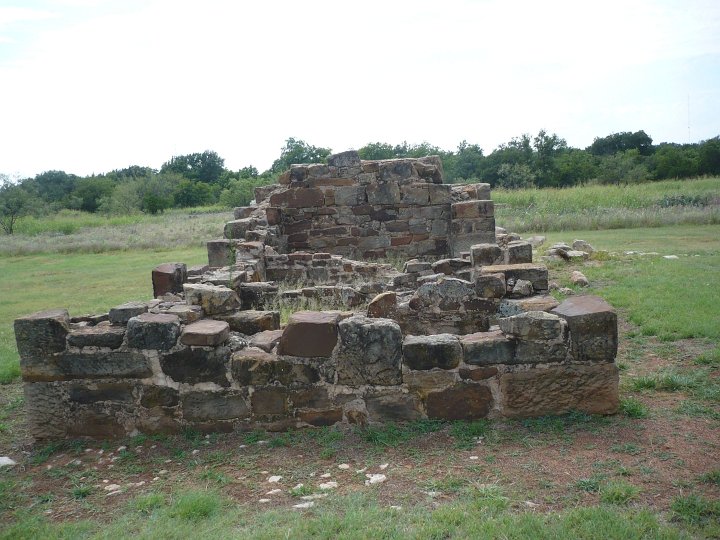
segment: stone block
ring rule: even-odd
[[[338,335],[337,324],[341,318],[338,312],[332,312],[299,311],[291,315],[289,319],[278,346],[278,354],[303,357],[330,357],[337,342]]]
[[[325,197],[323,191],[318,188],[290,188],[283,191],[278,191],[272,194],[269,199],[270,205],[276,207],[296,209],[305,208],[321,207],[325,206]]]
[[[416,259],[411,260],[406,262],[404,266],[404,272],[409,273],[417,273],[429,271],[432,267],[432,263],[424,261],[420,261]]]
[[[85,381],[73,383],[67,387],[68,398],[71,403],[84,404],[89,404],[109,401],[129,403],[134,402],[134,394],[135,384],[131,384],[127,382],[116,382]]]
[[[496,376],[499,372],[496,367],[481,367],[461,366],[459,369],[459,375],[462,380],[480,381],[489,379]]]
[[[233,210],[234,219],[236,220],[243,219],[251,217],[252,213],[258,208],[255,206],[245,206],[241,207],[235,207]]]
[[[464,335],[459,338],[463,349],[464,360],[466,364],[477,365],[510,364],[514,362],[515,343],[506,336],[500,331],[490,331]]]
[[[470,247],[471,261],[473,267],[479,267],[496,265],[502,263],[504,258],[501,248],[496,244],[477,244]]]
[[[87,326],[74,329],[67,335],[67,342],[69,346],[76,347],[104,347],[114,349],[120,348],[125,335],[125,328],[120,326],[100,325],[95,326]]]
[[[422,418],[421,406],[420,401],[417,396],[408,393],[404,393],[399,389],[393,389],[393,391],[371,392],[365,396],[365,402],[370,422],[382,422],[413,421]]]
[[[35,313],[31,315],[19,318],[14,321],[14,328],[17,346],[21,362],[21,369],[24,379],[26,374],[41,372],[46,357],[55,353],[65,350],[66,344],[66,338],[69,331],[69,316],[67,310],[61,309],[55,309]]]
[[[267,352],[271,352],[276,347],[279,342],[283,332],[280,328],[276,330],[266,330],[253,335],[250,339],[249,344],[251,347],[255,347]]]
[[[404,365],[413,370],[427,370],[435,368],[446,369],[452,369],[458,366],[463,357],[462,347],[457,337],[451,334],[437,334],[424,336],[407,336],[404,341],[402,349]]]
[[[366,186],[367,200],[370,205],[393,205],[401,202],[401,198],[400,189],[397,183],[393,182],[386,182],[384,183],[376,183]]]
[[[521,340],[517,340],[515,349],[515,353],[513,363],[518,364],[531,364],[556,363],[565,362],[569,357],[569,345],[564,342],[532,341]]]
[[[472,283],[460,279],[447,277],[442,277],[434,282],[423,283],[414,294],[410,302],[411,307],[415,309],[422,309],[418,306],[433,307],[442,311],[448,311],[457,310],[464,306],[466,302],[474,297],[474,287]]]
[[[250,396],[253,415],[266,416],[286,415],[289,411],[288,404],[288,390],[278,387],[267,387],[265,388],[256,388]]]
[[[199,422],[248,418],[251,414],[245,398],[241,393],[230,391],[197,391],[188,393],[182,396],[182,405],[183,417],[189,421]]]
[[[333,167],[361,167],[361,161],[358,152],[353,150],[342,152],[328,156],[328,166]]]
[[[403,372],[403,383],[411,393],[416,394],[423,399],[430,393],[439,391],[453,385],[458,381],[456,372],[441,369],[423,370],[416,371],[416,370],[405,369]]]
[[[195,322],[184,327],[181,334],[180,340],[184,345],[195,346],[214,347],[223,343],[228,339],[230,330],[227,322],[218,320],[206,319]]]
[[[505,257],[504,264],[515,264],[532,263],[532,246],[530,243],[523,241],[510,241],[507,245],[505,252]]]
[[[366,195],[365,186],[343,186],[335,188],[334,197],[335,201],[335,205],[342,206],[354,206],[366,203]]]
[[[328,394],[327,387],[321,386],[313,386],[291,391],[289,397],[293,407],[305,409],[309,408],[314,409],[322,409],[331,407],[333,404]]]
[[[129,348],[143,349],[168,350],[176,345],[180,333],[180,322],[177,316],[169,314],[144,313],[129,320],[127,326],[127,344]]]
[[[234,246],[234,242],[226,239],[218,239],[206,242],[206,244],[208,255],[208,266],[214,268],[224,267],[232,265],[235,261]]]
[[[459,383],[451,387],[437,392],[430,392],[425,400],[425,406],[428,418],[443,420],[472,420],[486,417],[493,406],[493,398],[490,389],[486,386],[479,384]]]
[[[481,274],[475,278],[475,291],[477,296],[481,298],[502,298],[506,292],[506,284],[504,274]]]
[[[227,239],[244,239],[248,231],[255,228],[257,224],[257,220],[253,218],[245,218],[230,221],[225,224],[224,231],[224,237]]]
[[[451,213],[452,219],[462,219],[488,217],[494,216],[494,203],[490,200],[473,200],[469,201],[457,202],[451,204]]]
[[[230,384],[227,375],[227,365],[230,355],[230,350],[226,347],[209,348],[197,347],[185,347],[180,350],[165,354],[160,356],[160,364],[162,371],[176,382],[180,383],[191,384],[210,382],[226,387]]]
[[[185,297],[188,305],[199,305],[208,316],[223,314],[236,310],[240,308],[240,299],[235,291],[224,286],[219,286],[200,284],[190,284],[186,283],[184,286]]]
[[[428,205],[430,201],[429,188],[431,184],[425,183],[413,183],[401,186],[401,202],[406,204],[423,206]]]
[[[190,324],[200,319],[203,314],[202,308],[199,306],[191,306],[184,304],[178,304],[167,309],[166,313],[177,316],[183,324]]]
[[[458,272],[469,269],[471,265],[470,261],[460,258],[450,258],[446,259],[441,259],[431,264],[432,272],[448,275],[452,275]]]
[[[379,385],[396,385],[402,382],[401,366],[403,337],[399,325],[390,319],[370,318],[360,315],[341,320],[338,325],[339,341],[335,357],[337,364],[338,383],[357,387],[366,384]]]
[[[55,383],[41,382],[24,383],[24,402],[25,416],[29,434],[37,440],[56,439],[67,437],[66,421],[67,423],[66,412],[67,407],[63,399],[62,387]]]
[[[236,312],[229,315],[219,316],[217,317],[228,323],[232,331],[241,333],[247,335],[252,335],[261,332],[278,330],[280,327],[280,313],[276,311],[245,310]]]
[[[280,384],[287,387],[313,384],[319,381],[321,377],[317,366],[291,361],[266,352],[258,348],[250,347],[236,352],[232,355],[231,366],[233,378],[239,385],[261,385]]]
[[[507,417],[529,417],[553,414],[562,414],[572,411],[580,411],[592,414],[612,414],[617,412],[619,404],[618,389],[619,373],[617,367],[611,363],[577,364],[541,367],[505,374],[500,377],[501,413]]]
[[[147,304],[140,302],[127,302],[127,303],[111,308],[109,312],[109,321],[113,324],[126,325],[131,318],[147,312],[148,308]]]
[[[559,305],[559,302],[549,295],[536,295],[531,297],[514,299],[507,298],[502,301],[498,309],[498,317],[507,317],[520,314],[524,312],[535,311],[550,311]]]
[[[169,293],[175,294],[183,291],[183,284],[187,279],[187,266],[183,263],[164,263],[154,268],[152,272],[153,296],[157,298]]]
[[[613,362],[617,353],[618,342],[617,315],[613,308],[602,298],[595,296],[575,296],[567,299],[550,312],[561,317],[567,321],[570,332],[571,345],[573,358],[577,361]]]
[[[435,205],[448,205],[451,203],[452,199],[451,185],[447,184],[428,184],[430,204]]]
[[[278,294],[278,286],[273,283],[261,281],[241,284],[239,290],[239,296],[244,310],[253,309],[262,309],[265,304],[270,302],[274,296]]]
[[[105,378],[145,378],[152,375],[152,370],[148,359],[142,354],[135,352],[128,352],[115,351],[111,352],[103,352],[83,353],[65,352],[58,355],[53,359],[52,369],[55,373],[46,378],[37,378],[34,380],[90,379]]]
[[[166,407],[170,408],[175,407],[179,404],[179,392],[175,389],[167,386],[147,385],[142,388],[142,395],[140,401],[141,406],[147,408],[162,407]]]
[[[331,426],[342,421],[343,415],[343,408],[333,408],[331,409],[317,411],[313,410],[307,411],[300,411],[296,414],[299,420],[307,424],[318,427]]]
[[[544,292],[548,290],[548,274],[546,265],[525,263],[526,264],[504,265],[483,266],[481,270],[481,274],[494,274],[501,273],[505,275],[506,280],[514,280],[523,279],[531,282],[535,291]]]
[[[387,291],[379,294],[373,298],[368,305],[367,312],[368,317],[377,318],[392,318],[397,308],[397,296],[395,292],[391,291]]]
[[[539,311],[532,311],[509,317],[500,319],[498,322],[501,330],[505,333],[523,340],[543,340],[552,341],[562,339],[565,332],[566,323],[557,315]]]

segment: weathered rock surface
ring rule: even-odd
[[[111,308],[109,312],[109,321],[114,324],[118,324],[125,325],[131,318],[142,314],[148,311],[147,303],[139,302],[127,302],[127,303]]]
[[[153,269],[152,274],[153,294],[155,298],[170,293],[179,293],[183,291],[183,284],[187,279],[187,266],[183,263],[164,263]]]
[[[78,347],[105,347],[113,349],[119,348],[123,341],[125,334],[125,327],[105,325],[96,325],[77,328],[72,330],[67,336],[67,342],[69,346]]]
[[[195,322],[184,327],[180,339],[181,343],[185,345],[196,346],[213,347],[223,343],[228,339],[230,330],[228,323],[224,321],[208,319]]]
[[[160,362],[162,371],[175,381],[181,383],[194,384],[204,382],[211,382],[223,386],[229,386],[229,381],[227,375],[230,350],[226,347],[209,348],[201,347],[185,347],[174,352],[161,355]]]
[[[130,319],[127,324],[127,339],[128,347],[139,349],[144,349],[167,350],[175,346],[180,334],[180,323],[177,316],[169,314],[162,314],[144,313]]]
[[[589,286],[589,281],[587,277],[583,273],[579,271],[572,271],[570,279],[573,284],[578,286],[585,287]]]
[[[308,385],[318,382],[321,378],[318,367],[312,364],[307,364],[291,361],[266,352],[258,348],[247,348],[232,354],[232,372],[234,380],[241,385],[263,385],[280,384],[285,386]]]
[[[451,334],[439,334],[424,336],[407,336],[403,343],[403,363],[409,368],[415,370],[427,370],[435,368],[452,369],[458,366],[463,356],[461,345],[457,337]]]
[[[284,331],[279,329],[277,330],[268,330],[256,333],[250,338],[250,344],[252,347],[256,347],[266,352],[271,352],[276,347],[280,340],[283,332]]]
[[[200,284],[192,284],[186,283],[184,286],[186,301],[189,305],[199,305],[208,316],[223,314],[236,310],[240,308],[240,299],[235,291],[223,286],[219,286]]]
[[[619,404],[618,393],[619,372],[614,364],[576,364],[535,368],[502,375],[500,379],[500,388],[503,399],[502,408],[504,416],[515,417],[541,416],[548,414],[558,414],[575,410],[593,414],[612,414],[617,412]]]
[[[377,295],[368,305],[367,313],[368,317],[377,318],[392,318],[397,309],[397,297],[396,293],[392,291],[388,291]]]
[[[476,365],[509,364],[514,363],[515,343],[500,331],[495,329],[495,331],[483,332],[461,336],[460,341],[463,351],[464,359],[465,364]]]
[[[245,310],[236,312],[228,315],[220,315],[218,318],[228,323],[232,331],[239,332],[246,335],[253,335],[260,332],[276,330],[280,329],[280,313],[276,311]]]
[[[492,393],[486,385],[459,383],[449,388],[436,392],[429,393],[425,401],[426,410],[429,418],[434,419],[461,420],[470,420],[486,417],[492,408],[493,402]]]
[[[278,346],[278,354],[302,357],[330,357],[336,345],[338,336],[337,325],[340,319],[340,314],[331,312],[300,311],[293,314],[289,319]]]
[[[355,316],[343,320],[338,324],[339,338],[336,354],[338,383],[355,386],[368,384],[375,385],[399,385],[402,381],[401,367],[403,338],[399,325],[394,321],[388,319],[370,318],[363,316]]]
[[[539,311],[532,311],[499,320],[500,329],[505,333],[524,340],[553,340],[562,339],[565,324],[559,316],[545,312]]]
[[[566,300],[551,312],[561,317],[567,321],[569,327],[573,357],[577,361],[614,362],[617,352],[618,342],[617,315],[613,308],[604,300],[596,296],[577,296]]]

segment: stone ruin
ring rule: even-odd
[[[30,430],[37,439],[83,436],[111,437],[137,433],[169,433],[191,428],[209,432],[254,429],[282,430],[298,427],[436,419],[518,418],[578,411],[612,415],[618,409],[617,318],[613,308],[596,296],[575,296],[559,304],[548,292],[547,267],[532,262],[532,245],[496,227],[489,184],[446,186],[438,157],[363,162],[353,151],[330,156],[327,165],[295,165],[280,177],[280,184],[257,188],[255,205],[235,209],[235,219],[226,224],[223,239],[208,242],[208,266],[187,268],[183,263],[165,263],[152,270],[154,301],[121,304],[106,314],[72,317],[63,309],[37,313],[14,321]],[[387,262],[405,260],[401,271]],[[280,314],[291,312],[283,326]]]

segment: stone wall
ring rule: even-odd
[[[256,191],[260,212],[250,207],[237,209],[235,220],[225,226],[225,239],[262,240],[284,252],[302,251],[325,252],[363,259],[384,258],[391,254],[406,257],[440,257],[460,254],[474,244],[495,241],[494,207],[487,184],[454,187],[443,183],[442,163],[437,156],[415,159],[401,159],[377,161],[361,161],[356,151],[349,151],[329,157],[328,164],[295,165],[280,177],[280,185],[261,188]]]
[[[499,319],[499,326],[469,334],[405,335],[396,320],[337,311],[295,313],[281,331],[277,313],[239,310],[240,298],[231,290],[220,286],[186,284],[187,303],[173,299],[121,305],[104,315],[71,319],[65,310],[48,311],[17,319],[15,325],[31,433],[38,439],[81,436],[110,437],[136,433],[175,432],[189,426],[206,432],[263,427],[270,430],[349,423],[361,424],[429,418],[450,420],[558,414],[573,410],[604,414],[617,412],[618,370],[614,363],[617,345],[616,315],[599,297],[570,298],[550,312],[533,311]]]

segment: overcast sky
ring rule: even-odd
[[[371,142],[427,142],[453,150],[462,139],[481,145],[487,153],[515,136],[544,129],[564,137],[570,146],[585,147],[597,136],[643,129],[657,142],[694,142],[720,135],[720,0],[641,1],[364,0],[360,1],[0,0],[0,173],[29,176],[52,168],[83,175],[139,164],[158,168],[172,156],[212,149],[225,158],[228,169],[251,165],[267,170],[289,136],[339,152]]]

